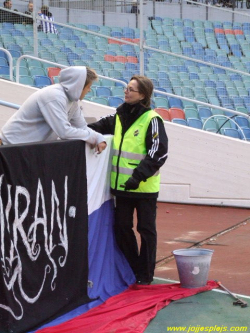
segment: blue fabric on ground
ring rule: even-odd
[[[39,328],[49,327],[57,325],[84,313],[90,309],[101,304],[110,297],[118,294],[129,288],[127,287],[135,282],[135,277],[129,265],[117,245],[115,241],[113,229],[114,219],[114,205],[113,198],[104,202],[101,207],[89,215],[89,232],[88,236],[89,242],[89,281],[94,285],[88,289],[89,293],[89,297],[96,300],[93,301],[77,308]]]

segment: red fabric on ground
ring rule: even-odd
[[[204,287],[190,289],[186,288],[181,288],[180,284],[165,284],[144,286],[134,285],[130,286],[126,291],[110,298],[104,303],[75,318],[57,326],[45,328],[37,331],[37,333],[81,333],[85,332],[92,333],[141,333],[145,330],[151,319],[155,317],[158,311],[169,304],[172,301],[177,300],[219,287],[215,281],[208,281],[207,285]]]

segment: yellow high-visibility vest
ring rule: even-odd
[[[145,157],[147,153],[146,148],[146,135],[151,119],[155,117],[158,117],[162,119],[155,111],[151,110],[142,114],[130,127],[122,137],[122,126],[118,115],[116,118],[116,123],[113,141],[113,149],[114,151],[112,160],[111,181],[111,188],[117,190],[124,191],[124,184],[132,175],[134,170]],[[157,173],[150,177],[145,181],[141,181],[138,189],[134,190],[130,190],[130,192],[149,193],[154,193],[159,192],[160,182],[160,175],[159,171]],[[157,137],[158,133],[153,134]]]

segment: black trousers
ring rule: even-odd
[[[147,281],[151,282],[153,279],[155,266],[157,241],[156,222],[156,210],[157,198],[150,199],[140,198],[131,198],[116,196],[115,223],[115,234],[118,245],[124,254],[136,276],[137,280]],[[140,249],[133,229],[133,218],[135,209],[137,214],[137,230],[140,235]]]

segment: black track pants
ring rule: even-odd
[[[129,198],[117,196],[116,201],[115,228],[115,234],[118,245],[124,254],[128,261],[136,276],[137,280],[152,281],[154,273],[156,257],[157,236],[156,229],[156,210],[157,198],[144,199]],[[140,235],[140,241],[141,245],[139,249],[135,234],[133,230],[133,218],[135,209],[137,214],[137,230]]]

